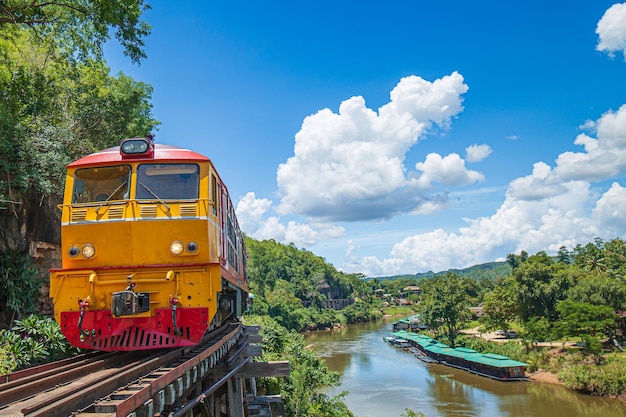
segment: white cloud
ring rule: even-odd
[[[236,211],[241,229],[248,235],[258,240],[273,239],[283,243],[293,243],[298,247],[317,244],[320,240],[336,238],[345,235],[345,229],[341,227],[330,224],[319,223],[315,224],[304,224],[293,221],[287,222],[287,225],[282,224],[280,217],[272,216],[265,217],[272,207],[272,202],[267,199],[257,199],[254,192],[249,192],[238,202]]]
[[[237,203],[236,211],[239,224],[242,230],[255,231],[262,227],[263,223],[265,222],[264,217],[267,212],[273,203],[267,199],[257,199],[254,192],[249,192]]]
[[[615,4],[607,10],[597,25],[596,32],[599,36],[599,40],[596,49],[599,51],[606,51],[611,57],[616,52],[623,52],[626,61],[626,2],[619,4]]]
[[[557,157],[554,168],[544,162],[534,163],[532,174],[511,181],[504,201],[494,215],[467,220],[467,225],[452,233],[441,229],[409,236],[393,246],[388,258],[381,260],[375,257],[351,258],[345,265],[346,271],[353,272],[360,271],[372,275],[390,275],[411,272],[439,271],[451,268],[461,268],[501,258],[509,253],[518,253],[522,250],[532,253],[542,250],[554,253],[562,246],[572,248],[577,244],[584,244],[598,237],[609,239],[626,236],[626,189],[616,182],[603,192],[591,187],[592,183],[623,175],[626,169],[626,105],[615,112],[610,111],[601,116],[598,121],[585,123],[585,127],[595,130],[596,138],[586,134],[578,135],[574,143],[583,146],[584,152],[565,152]]]
[[[416,163],[416,169],[423,173],[417,178],[417,182],[423,189],[431,188],[433,183],[436,182],[449,186],[461,186],[484,180],[484,175],[476,171],[465,169],[465,163],[458,154],[453,153],[443,158],[438,154],[434,153],[430,153],[426,158],[425,162]]]
[[[466,148],[466,160],[469,162],[478,162],[483,160],[489,156],[492,152],[491,146],[484,144],[481,145],[475,144]]]
[[[622,235],[626,229],[626,210],[623,209],[626,207],[626,189],[621,186],[617,183],[613,183],[610,188],[597,202],[592,214],[595,222],[602,231],[610,238],[616,237]]]
[[[513,198],[521,200],[539,200],[562,194],[566,189],[558,178],[553,175],[552,170],[548,165],[543,162],[534,163],[532,175],[515,179],[509,185],[508,195]]]
[[[583,208],[590,195],[589,190],[578,183],[568,189],[566,198],[557,197],[540,201],[524,201],[508,198],[493,216],[468,220],[468,225],[459,229],[456,233],[447,232],[441,229],[409,236],[393,246],[388,258],[381,260],[375,257],[368,257],[361,259],[353,258],[342,267],[348,272],[365,271],[369,275],[391,275],[410,272],[442,271],[451,268],[461,268],[485,262],[489,262],[509,253],[518,253],[522,250],[532,253],[542,250],[551,250],[555,252],[563,245],[571,248],[577,243],[591,241],[599,231],[599,223],[589,220],[589,213]],[[626,230],[626,223],[621,227],[622,233]]]
[[[595,123],[587,123],[586,126],[594,128],[597,134],[597,138],[593,138],[587,135],[579,135],[576,139],[575,144],[584,145],[584,152],[565,152],[558,156],[554,173],[563,180],[576,180],[599,181],[611,178],[626,170],[626,105],[622,105],[617,111],[610,111],[606,113]]]
[[[282,214],[300,214],[315,218],[347,221],[385,219],[404,212],[415,212],[446,194],[436,191],[431,196],[422,187],[436,180],[444,184],[465,184],[478,180],[481,174],[463,169],[461,160],[444,159],[449,165],[438,164],[437,168],[453,167],[454,173],[423,171],[423,181],[415,181],[420,173],[408,172],[403,162],[409,149],[433,127],[447,128],[452,118],[463,110],[461,97],[468,89],[461,75],[456,72],[432,82],[413,76],[403,78],[390,93],[390,102],[379,108],[378,113],[366,107],[364,97],[353,97],[341,103],[338,114],[327,108],[305,118],[296,138],[293,156],[279,166],[276,175],[282,201],[276,211]]]

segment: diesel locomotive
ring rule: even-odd
[[[50,292],[54,305],[54,315],[64,335],[74,347],[105,351],[141,350],[196,345],[206,332],[242,315],[248,299],[245,244],[228,191],[209,158],[187,149],[155,143],[150,135],[122,140],[120,145],[78,159],[67,166],[63,203],[59,206],[61,214],[62,267],[50,271]]]

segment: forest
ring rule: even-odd
[[[553,257],[545,252],[508,254],[506,263],[449,271],[381,278],[343,273],[314,253],[272,240],[259,241],[246,236],[250,285],[255,302],[243,321],[262,325],[264,359],[288,358],[292,364],[292,376],[283,380],[268,380],[263,383],[268,392],[281,392],[291,416],[351,416],[340,397],[327,398],[321,389],[339,382],[338,374],[329,372],[324,362],[304,347],[302,332],[379,319],[385,313],[417,313],[433,334],[447,343],[491,350],[494,346],[477,346],[481,341],[460,335],[469,325],[487,330],[517,331],[522,338],[502,345],[502,353],[529,362],[533,368],[556,371],[566,386],[587,393],[626,398],[626,357],[622,352],[626,327],[626,242],[618,238],[606,241],[601,239],[560,250]],[[55,322],[42,314],[41,291],[47,265],[35,262],[28,252],[33,242],[59,242],[57,206],[62,192],[65,165],[77,157],[118,144],[119,138],[146,135],[160,125],[152,115],[151,86],[122,74],[111,74],[102,53],[103,44],[113,37],[124,49],[128,59],[137,64],[146,58],[142,44],[152,28],[140,18],[148,6],[144,1],[108,2],[73,0],[39,3],[10,0],[0,3],[0,224],[0,374],[76,353],[62,338]],[[563,354],[554,356],[539,344],[545,341],[563,342]],[[343,299],[350,305],[340,310],[324,308],[326,300]],[[482,317],[473,317],[470,308],[481,306]],[[405,293],[406,286],[419,286],[420,293]],[[396,305],[398,300],[405,300],[402,309]],[[578,346],[564,346],[573,339]]]

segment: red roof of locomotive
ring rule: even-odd
[[[129,161],[135,162],[146,161],[160,162],[175,161],[209,161],[208,157],[190,150],[169,145],[161,144],[154,144],[154,156],[145,158],[137,157],[129,160],[122,157],[119,146],[110,148],[88,155],[73,162],[66,167],[71,168],[83,166],[103,165],[113,163],[119,163]]]

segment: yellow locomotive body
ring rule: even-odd
[[[55,317],[68,341],[78,347],[105,351],[151,349],[197,344],[207,330],[242,314],[248,294],[244,243],[227,190],[209,159],[192,151],[165,145],[157,145],[149,138],[126,139],[120,146],[87,156],[68,165],[62,213],[62,268],[51,270],[51,295],[54,303]]]

